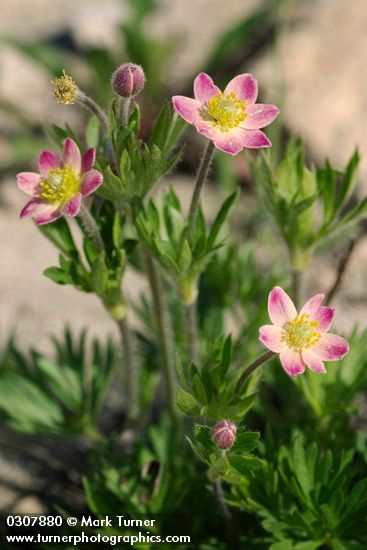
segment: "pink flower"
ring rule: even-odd
[[[76,216],[79,212],[82,198],[91,194],[101,185],[103,178],[101,173],[92,169],[95,161],[95,148],[90,148],[82,156],[76,143],[68,137],[64,144],[63,157],[62,161],[56,153],[49,151],[42,151],[38,159],[39,173],[23,172],[17,174],[17,183],[20,189],[32,198],[23,208],[20,214],[20,218],[34,217],[37,224],[45,224],[56,220],[61,216]]]
[[[271,142],[259,128],[265,127],[275,119],[279,112],[276,106],[268,104],[255,104],[258,92],[256,79],[250,74],[240,74],[230,81],[223,93],[206,73],[199,73],[194,82],[194,99],[182,96],[174,96],[172,100],[175,109],[187,122],[194,125],[198,132],[212,140],[216,148],[232,155],[238,154],[244,147],[252,148],[271,147]]]
[[[293,377],[297,376],[305,371],[306,366],[316,373],[326,373],[323,361],[330,361],[342,359],[349,352],[349,346],[347,341],[339,336],[327,333],[332,323],[335,311],[333,307],[324,307],[320,305],[324,298],[324,294],[318,294],[309,299],[298,314],[293,302],[281,287],[276,286],[270,293],[268,300],[268,312],[273,325],[261,326],[259,339],[269,350],[280,354],[280,361],[286,373]]]

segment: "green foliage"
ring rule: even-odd
[[[144,143],[138,139],[139,125],[139,111],[137,107],[131,114],[127,128],[121,126],[114,109],[112,111],[112,126],[113,144],[117,159],[118,169],[118,174],[113,173],[110,167],[107,167],[105,180],[98,192],[103,198],[119,203],[129,202],[134,198],[143,199],[153,186],[167,173],[172,170],[181,156],[181,152],[172,153],[185,127],[185,123],[174,114],[171,106],[167,102],[163,107],[155,125],[149,143]]]
[[[198,457],[209,466],[208,475],[211,480],[215,481],[221,478],[229,483],[236,485],[242,483],[252,477],[255,470],[261,466],[261,461],[251,453],[257,446],[260,433],[247,432],[241,429],[237,434],[237,440],[231,449],[223,453],[219,451],[213,442],[210,435],[210,428],[200,425],[196,425],[195,430],[195,442],[190,441],[191,446]]]
[[[102,233],[106,251],[102,254],[97,252],[86,227],[79,221],[81,229],[84,234],[83,247],[84,256],[87,263],[87,267],[75,242],[66,219],[62,218],[51,224],[39,226],[40,231],[60,250],[59,267],[51,267],[44,270],[44,275],[57,284],[70,284],[79,290],[86,292],[93,292],[100,297],[106,307],[113,315],[119,308],[123,308],[124,301],[122,297],[121,282],[126,264],[126,252],[124,248],[124,240],[122,230],[122,220],[120,215],[107,203],[99,210],[99,228]],[[126,245],[131,250],[131,242]]]
[[[325,417],[329,415],[334,415],[339,417],[351,415],[357,413],[357,406],[356,399],[360,393],[367,391],[367,363],[366,359],[367,339],[367,331],[360,333],[354,331],[348,340],[350,345],[350,352],[341,360],[335,363],[329,362],[327,369],[327,376],[322,378],[313,376],[308,372],[297,382],[304,396],[317,416],[321,417]]]
[[[99,437],[97,422],[99,410],[109,385],[114,366],[114,349],[110,341],[103,346],[95,339],[87,349],[86,333],[82,332],[78,338],[73,338],[70,330],[66,330],[63,339],[53,339],[55,353],[53,358],[48,358],[36,350],[32,350],[30,356],[23,354],[14,342],[10,342],[2,357],[0,376],[0,412],[8,424],[15,430],[31,434],[47,434],[55,436],[64,436],[68,434],[85,435],[93,439]]]
[[[276,465],[263,462],[257,476],[252,478],[249,484],[243,487],[243,492],[246,496],[245,502],[252,507],[256,507],[263,519],[262,525],[275,539],[272,549],[287,548],[293,549],[304,548],[362,548],[367,542],[367,534],[364,526],[367,516],[367,500],[366,496],[367,478],[356,480],[356,470],[351,467],[354,456],[353,449],[346,452],[339,452],[335,449],[320,450],[315,442],[305,447],[300,436],[294,438],[292,447],[280,447]]]
[[[84,480],[84,486],[88,505],[94,514],[104,516],[108,513],[114,514],[114,510],[124,508],[125,517],[135,517],[139,514],[159,514],[169,509],[173,514],[182,501],[187,490],[183,485],[184,479],[175,477],[175,470],[180,459],[175,453],[177,441],[172,427],[164,418],[161,425],[153,426],[149,429],[147,446],[134,445],[134,457],[127,460],[122,460],[118,453],[118,448],[112,444],[96,453],[93,458],[93,467],[91,475]],[[192,473],[188,468],[188,477]]]
[[[83,265],[81,257],[76,245],[68,224],[65,218],[61,218],[54,223],[41,226],[39,226],[40,231],[61,251],[59,258],[60,266],[47,268],[44,272],[44,275],[58,284],[70,284],[74,286],[78,289],[87,292],[91,292],[93,287],[90,274]]]
[[[254,403],[255,395],[239,395],[235,388],[239,375],[234,371],[232,361],[232,339],[229,335],[226,339],[220,338],[213,346],[212,352],[200,369],[192,363],[188,369],[184,369],[182,363],[178,363],[178,371],[182,387],[178,391],[176,398],[176,405],[186,416],[200,416],[218,421],[226,418],[236,423],[242,421],[244,416]]]
[[[356,176],[360,157],[356,151],[342,173],[336,170],[327,162],[324,168],[311,170],[305,167],[303,145],[299,140],[294,139],[289,142],[285,156],[273,174],[269,155],[262,154],[256,162],[252,163],[252,174],[260,189],[266,207],[272,214],[287,245],[292,263],[295,268],[301,270],[307,266],[314,251],[337,237],[346,236],[367,213],[367,198],[360,202],[355,207],[350,207],[348,200],[356,184]],[[317,209],[320,199],[323,206],[323,217],[321,225],[318,220]]]
[[[268,317],[266,309],[267,297],[271,289],[285,279],[284,264],[273,265],[271,270],[265,269],[256,257],[256,244],[250,241],[243,244],[229,241],[215,253],[206,268],[200,282],[200,292],[198,302],[199,318],[204,336],[203,343],[210,342],[225,331],[226,319],[230,318],[234,326],[238,327],[238,333],[234,339],[234,360],[240,362],[249,361],[258,353],[257,334],[259,326],[267,323]]]
[[[140,211],[136,218],[136,227],[140,238],[144,244],[153,254],[167,273],[176,281],[184,302],[189,302],[195,292],[197,281],[213,254],[224,243],[220,238],[220,232],[232,206],[237,196],[237,192],[232,193],[222,204],[209,230],[205,227],[204,215],[200,212],[195,234],[191,242],[187,236],[188,226],[182,213],[180,201],[172,188],[164,194],[161,208],[159,209],[154,201],[150,200],[147,207],[140,206]]]

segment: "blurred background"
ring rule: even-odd
[[[258,80],[262,99],[281,106],[280,121],[268,132],[274,143],[274,157],[278,155],[287,136],[293,132],[304,139],[310,164],[318,164],[328,157],[338,167],[342,168],[357,145],[362,155],[359,192],[366,194],[367,156],[367,69],[367,5],[365,0],[353,0],[353,6],[343,0],[165,0],[33,0],[0,0],[0,228],[1,242],[0,263],[0,340],[5,341],[14,329],[21,347],[32,345],[48,350],[50,334],[60,334],[66,324],[78,329],[89,325],[91,335],[110,335],[115,329],[96,297],[78,293],[72,287],[58,287],[41,275],[44,269],[55,263],[58,254],[35,228],[30,220],[19,222],[19,211],[26,197],[17,189],[15,178],[16,171],[35,169],[39,150],[54,147],[46,134],[52,123],[69,124],[82,135],[84,115],[77,106],[58,105],[53,98],[51,80],[65,69],[81,87],[106,107],[111,100],[110,75],[119,63],[131,61],[141,64],[147,73],[147,86],[139,100],[143,115],[142,138],[148,134],[163,100],[175,94],[192,95],[192,80],[200,70],[207,71],[220,86],[240,72],[253,72]],[[366,327],[367,238],[363,237],[357,242],[338,301],[337,326],[349,331],[355,324]],[[207,208],[215,204],[218,187],[229,188],[237,179],[249,194],[249,205],[253,192],[244,155],[232,161],[219,154],[213,179],[217,185],[208,186],[206,197]],[[184,161],[169,179],[180,191],[181,196],[190,196],[192,179],[204,140],[189,128],[186,134],[187,142]],[[337,257],[331,256],[314,262],[305,285],[305,293],[312,289],[325,290],[333,283]],[[126,287],[133,297],[144,290],[144,284],[135,273],[128,273]],[[22,470],[17,476],[25,476],[21,483],[26,487],[28,474]],[[244,204],[242,208],[244,217],[249,215]]]

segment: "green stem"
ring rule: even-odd
[[[97,117],[101,124],[102,131],[105,137],[106,150],[112,170],[117,175],[119,171],[113,147],[110,136],[110,133],[108,119],[106,114],[100,106],[91,98],[85,94],[82,90],[78,89],[77,101],[81,105],[86,108],[91,112]]]
[[[188,234],[189,240],[191,240],[195,229],[195,225],[198,212],[201,192],[209,171],[210,165],[213,157],[214,149],[214,145],[212,141],[209,141],[202,158],[199,167],[198,171],[194,190],[191,201],[188,220]]]
[[[250,375],[259,367],[274,356],[276,354],[271,351],[267,351],[261,356],[247,367],[241,376],[236,385],[235,389],[235,393],[239,394],[240,393],[245,382]]]
[[[224,493],[221,478],[214,483],[214,490],[216,498],[223,516],[227,525],[229,521],[230,521],[232,517],[230,511],[226,502],[225,501]]]
[[[101,107],[91,98],[85,94],[82,90],[78,89],[77,103],[78,102],[92,112],[100,121],[103,133],[107,136],[109,135],[109,128],[107,116]]]
[[[143,248],[143,254],[148,278],[152,295],[153,305],[157,324],[159,344],[162,362],[168,410],[172,420],[176,422],[177,418],[174,406],[175,390],[175,373],[173,359],[173,354],[171,348],[172,338],[170,332],[170,328],[162,299],[163,292],[159,273],[150,254]]]
[[[93,243],[98,253],[104,252],[104,244],[98,227],[96,222],[89,209],[85,206],[82,201],[79,213],[80,218],[85,229]]]
[[[118,104],[118,118],[122,127],[126,127],[128,126],[130,110],[131,102],[131,98],[119,97]]]
[[[195,302],[184,306],[185,308],[186,331],[187,335],[187,349],[188,357],[191,363],[198,364],[198,341],[196,311],[196,300]]]
[[[111,316],[116,322],[118,326],[121,338],[123,356],[125,372],[125,380],[127,400],[127,408],[129,416],[132,420],[136,417],[138,408],[137,383],[136,385],[137,375],[133,362],[133,357],[131,341],[131,336],[126,317],[121,318],[117,318],[112,314],[113,308],[109,308],[105,305],[107,310]],[[87,207],[82,202],[79,214],[83,224],[98,253],[104,253],[104,245],[97,223]]]
[[[333,285],[327,294],[326,299],[326,303],[328,306],[338,292],[342,284],[345,273],[353,252],[355,246],[358,239],[351,240],[347,249],[344,255],[340,260],[338,264],[336,276],[335,280]]]
[[[133,356],[131,332],[126,317],[116,321],[120,333],[125,373],[125,393],[127,397],[127,409],[130,420],[135,419],[138,415],[139,408],[138,397],[137,372],[133,360]]]

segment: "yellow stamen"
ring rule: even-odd
[[[40,197],[51,202],[57,202],[64,204],[79,192],[80,188],[80,181],[78,177],[71,166],[66,165],[62,168],[58,168],[50,170],[46,178],[41,179],[40,190],[41,192]]]
[[[296,317],[291,321],[285,323],[282,329],[282,340],[286,343],[288,347],[298,352],[309,348],[318,342],[322,335],[314,329],[320,325],[317,321],[310,320],[308,314],[303,313],[302,315]]]
[[[78,94],[78,88],[72,77],[67,74],[63,69],[63,75],[50,82],[54,85],[54,95],[57,101],[66,105],[68,104],[72,104],[76,101]]]
[[[221,93],[209,100],[207,106],[208,112],[214,121],[223,128],[226,129],[237,127],[247,116],[246,107],[247,100],[241,100],[237,98],[235,94],[232,92],[225,95]]]

